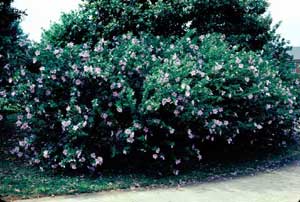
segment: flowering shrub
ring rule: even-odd
[[[134,140],[132,127],[140,126],[137,120],[138,116],[136,109],[141,100],[141,89],[145,75],[150,67],[151,53],[146,47],[151,47],[151,38],[146,38],[142,41],[129,35],[124,35],[124,37],[112,42],[101,40],[91,52],[91,47],[87,44],[80,46],[71,43],[64,49],[59,49],[49,46],[39,48],[35,53],[35,62],[46,66],[39,67],[40,74],[31,74],[24,69],[20,70],[18,90],[21,101],[26,101],[25,108],[26,114],[18,116],[17,125],[25,138],[13,152],[21,156],[25,155],[31,158],[31,162],[36,163],[45,162],[52,167],[79,169],[83,167],[93,169],[102,164],[103,158],[108,159],[114,157],[120,153],[127,154],[130,146]],[[21,147],[26,149],[21,153]]]
[[[229,145],[237,143],[239,138],[247,136],[245,143],[255,144],[260,141],[266,144],[272,144],[282,137],[292,134],[294,118],[299,114],[296,108],[298,80],[282,81],[277,68],[271,60],[266,61],[260,54],[253,52],[238,51],[239,47],[231,46],[219,35],[197,36],[193,31],[182,37],[178,38],[174,37],[166,38],[143,33],[138,37],[128,34],[117,37],[110,41],[101,40],[92,48],[90,44],[76,45],[69,43],[64,49],[41,44],[35,52],[34,63],[41,64],[36,74],[30,73],[26,68],[22,69],[16,77],[19,83],[16,87],[17,97],[23,101],[25,112],[19,115],[16,124],[22,137],[18,145],[11,152],[21,157],[27,158],[31,163],[60,170],[69,170],[88,169],[95,171],[103,164],[118,164],[119,159],[145,160],[171,166],[176,175],[178,168],[193,159],[202,160],[202,148],[208,142],[222,142]]]
[[[160,65],[153,68],[148,75],[144,84],[143,100],[140,109],[144,116],[153,118],[146,119],[146,123],[154,127],[159,136],[157,142],[160,146],[168,149],[172,148],[173,159],[189,159],[188,157],[201,158],[200,151],[206,150],[205,146],[215,142],[232,145],[237,144],[241,147],[251,144],[257,146],[261,144],[270,145],[275,144],[294,133],[294,123],[299,112],[298,105],[297,88],[299,81],[295,78],[287,82],[282,80],[279,71],[280,67],[275,66],[271,59],[267,61],[259,54],[252,52],[236,51],[239,47],[231,47],[219,37],[209,35],[205,38],[185,38],[180,40],[164,53],[163,59]]]

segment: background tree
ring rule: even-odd
[[[28,51],[28,41],[26,41],[26,35],[22,31],[20,27],[20,21],[23,14],[25,13],[12,7],[12,0],[1,0],[0,3],[0,92],[1,98],[7,97],[7,94],[13,84],[13,76],[17,68],[21,66],[25,66],[29,62]]]
[[[137,35],[141,31],[149,32],[155,35],[166,36],[176,35],[183,36],[186,32],[186,28],[196,28],[199,34],[205,34],[215,32],[225,34],[230,43],[241,44],[245,47],[255,50],[260,49],[272,39],[270,31],[272,22],[271,17],[265,14],[268,4],[265,0],[248,0],[244,1],[236,0],[191,0],[187,1],[171,0],[162,1],[160,0],[118,0],[114,1],[108,0],[83,0],[83,5],[82,9],[62,16],[60,23],[53,24],[51,28],[44,33],[44,40],[60,45],[66,45],[66,42],[83,43],[91,40],[95,42],[100,37],[110,39],[117,35],[130,31]]]
[[[4,138],[3,131],[6,127],[4,127],[4,119],[6,118],[6,114],[10,111],[15,111],[16,106],[13,100],[14,98],[14,94],[11,90],[15,81],[14,75],[20,67],[30,63],[32,59],[28,55],[28,41],[26,41],[26,36],[22,31],[20,27],[20,21],[23,14],[25,13],[12,7],[12,0],[1,0],[0,3],[0,124],[1,136],[0,138]]]

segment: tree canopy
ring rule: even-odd
[[[262,49],[262,47],[272,39],[270,33],[272,18],[265,14],[268,4],[266,0],[163,0],[87,0],[83,0],[82,8],[78,10],[62,16],[61,22],[53,24],[51,28],[44,33],[44,40],[58,45],[65,46],[67,42],[73,42],[77,44],[88,42],[94,43],[100,38],[110,39],[116,36],[130,31],[137,35],[140,31],[150,32],[151,34],[163,36],[171,36],[175,35],[182,36],[186,33],[186,28],[196,28],[199,35],[216,32],[226,35],[227,40],[234,44],[239,44],[249,49],[254,50]]]

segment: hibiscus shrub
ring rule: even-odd
[[[97,170],[103,163],[108,166],[119,165],[121,161],[142,163],[147,162],[170,166],[177,175],[179,167],[186,165],[192,160],[201,160],[207,149],[208,144],[220,143],[224,145],[246,144],[267,144],[271,146],[292,135],[294,122],[299,113],[296,108],[298,80],[282,81],[278,68],[272,60],[265,60],[260,53],[240,51],[240,47],[229,45],[222,35],[216,34],[201,36],[192,31],[182,37],[172,37],[166,38],[142,33],[137,37],[129,33],[115,38],[110,41],[101,40],[92,48],[90,44],[76,45],[69,43],[64,49],[60,48],[40,45],[35,53],[34,64],[41,64],[34,74],[25,68],[17,76],[19,84],[16,88],[17,96],[23,103],[25,113],[18,116],[17,126],[21,137],[19,144],[11,152],[28,159],[31,163],[58,170],[79,169]]]

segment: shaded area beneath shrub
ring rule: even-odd
[[[105,169],[99,176],[68,174],[56,174],[48,171],[43,172],[22,162],[15,159],[9,155],[1,155],[0,166],[0,195],[6,199],[19,198],[29,198],[45,196],[73,194],[78,193],[88,193],[108,190],[125,189],[133,189],[141,187],[150,188],[177,186],[207,182],[228,179],[239,176],[252,175],[258,172],[264,172],[279,168],[292,163],[300,159],[299,145],[293,144],[286,149],[279,149],[269,153],[252,153],[252,155],[238,155],[227,158],[210,159],[210,161],[203,161],[202,164],[191,166],[178,176],[171,175],[158,176],[155,168],[149,167],[146,169],[123,168],[111,170]]]

